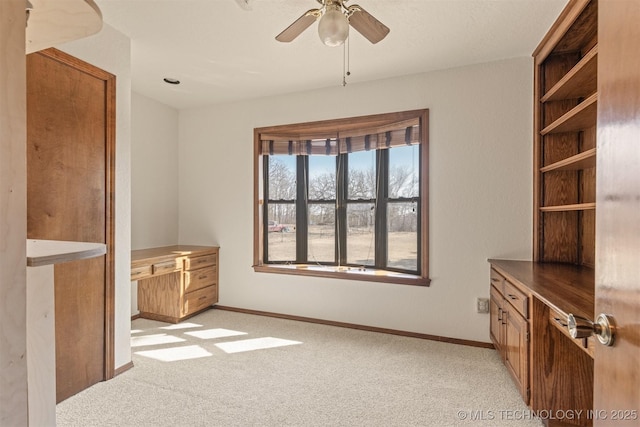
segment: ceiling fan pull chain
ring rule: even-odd
[[[346,86],[347,82],[345,78],[351,75],[350,70],[350,42],[348,37],[343,45],[343,86]]]

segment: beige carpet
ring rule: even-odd
[[[141,319],[132,322],[132,346],[134,368],[107,382],[100,383],[57,405],[58,426],[460,426],[541,426],[540,421],[531,418],[497,353],[493,350],[218,310],[211,310],[177,325]]]

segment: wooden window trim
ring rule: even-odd
[[[253,269],[257,272],[297,275],[401,284],[426,286],[430,285],[429,272],[429,224],[428,220],[429,204],[429,170],[428,109],[408,111],[322,121],[254,128],[254,226]],[[420,125],[422,151],[420,164],[424,171],[421,175],[421,197],[419,230],[421,234],[419,252],[421,271],[419,275],[397,273],[388,270],[366,269],[359,272],[357,268],[347,267],[296,265],[264,264],[264,233],[263,202],[264,166],[261,153],[263,135],[277,135],[294,139],[302,135],[313,135],[357,131],[368,128],[383,128],[390,124],[418,118]]]

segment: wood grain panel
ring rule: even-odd
[[[587,128],[583,130],[581,134],[580,147],[580,152],[586,151],[590,149],[596,148],[596,143],[597,131],[596,126],[592,126]]]
[[[579,202],[579,183],[577,171],[552,171],[544,174],[543,179],[544,191],[543,206],[553,206],[575,204]]]
[[[596,244],[595,246],[596,238],[596,211],[594,210],[580,212],[580,233],[579,237],[580,241],[580,256],[579,263],[591,268],[595,268]]]
[[[77,263],[63,264],[55,267],[56,319],[57,399],[62,400],[97,382],[113,376],[113,349],[114,297],[113,268],[114,210],[113,206],[115,150],[114,118],[115,76],[54,49],[50,49],[27,56],[27,166],[28,170],[27,191],[27,232],[29,238],[103,243],[107,244],[107,256],[86,261],[80,268]]]
[[[607,313],[613,316],[617,324],[617,334],[613,348],[595,344],[595,390],[594,407],[610,414],[615,410],[640,410],[640,365],[638,357],[640,350],[640,264],[637,259],[640,252],[640,76],[640,24],[640,1],[604,1],[600,3],[599,32],[599,65],[598,90],[601,95],[598,119],[598,214],[596,220],[597,245],[596,268],[596,313]],[[614,424],[618,426],[638,426],[638,417],[627,417]],[[610,419],[596,422],[598,426],[610,425]]]
[[[181,282],[181,275],[183,274],[180,271],[172,273],[166,274],[138,281],[138,308],[143,316],[150,313],[176,318],[181,316],[180,310]]]
[[[579,139],[577,134],[566,134],[553,134],[544,136],[543,141],[542,166],[546,166],[557,162],[566,158],[570,157],[579,153]]]
[[[592,203],[596,202],[596,167],[586,168],[578,172],[579,184],[579,194],[578,203]]]
[[[544,102],[564,99],[583,98],[592,94],[597,91],[597,46],[595,46],[569,71],[542,97],[541,101]]]
[[[544,239],[542,243],[542,252],[541,259],[545,261],[575,263],[579,260],[577,251],[578,245],[578,211],[571,211],[569,212],[547,212],[543,213],[543,227]]]
[[[570,52],[582,51],[585,46],[591,47],[593,40],[597,38],[598,30],[597,22],[598,12],[598,4],[597,0],[589,1],[571,25],[570,28],[554,47],[553,54],[560,54]],[[575,10],[580,11],[579,3],[587,3],[583,1],[576,1]]]
[[[533,366],[531,408],[536,411],[546,410],[552,413],[559,411],[582,411],[583,416],[576,419],[563,419],[568,425],[593,425],[586,415],[589,410],[593,409],[593,359],[555,326],[549,322],[550,314],[549,307],[533,297],[532,324],[532,337],[531,362]]]
[[[579,52],[571,52],[571,53],[560,55],[557,54],[551,55],[544,61],[543,76],[543,94],[550,92],[559,83],[579,62],[581,59]]]

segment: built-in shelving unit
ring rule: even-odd
[[[598,48],[597,39],[597,1],[576,0],[559,21],[564,23],[551,31],[534,54],[535,70],[534,179],[534,261],[568,263],[593,268],[595,264],[595,224],[596,206],[595,199],[596,161],[596,131],[598,98],[597,81]]]
[[[596,45],[557,83],[541,98],[541,102],[555,101],[559,100],[585,97],[596,92],[597,88],[597,54],[598,50]]]
[[[540,172],[544,173],[556,170],[557,171],[579,170],[591,168],[596,166],[596,149],[592,148],[583,152],[559,161],[547,166],[540,168]]]

